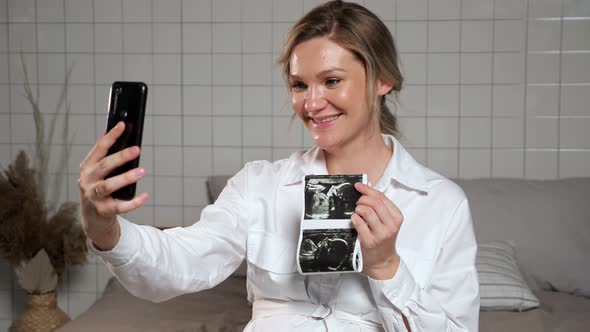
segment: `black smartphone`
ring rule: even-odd
[[[107,156],[129,147],[138,145],[137,146],[141,147],[142,136],[148,89],[146,84],[142,82],[135,82],[117,81],[112,84],[110,92],[108,112],[107,128],[107,132],[111,130],[119,121],[125,122],[125,130],[108,151]],[[136,182],[121,188],[110,195],[115,199],[130,200],[135,196],[136,190]],[[107,178],[122,174],[139,166],[139,157],[119,167],[106,176]]]

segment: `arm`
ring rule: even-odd
[[[247,233],[247,221],[249,206],[246,202],[247,166],[231,179],[215,203],[206,207],[202,212],[200,221],[189,227],[183,228],[179,227],[162,231],[150,226],[136,225],[117,215],[121,233],[119,240],[111,251],[98,251],[88,240],[89,251],[103,259],[107,266],[130,292],[136,296],[156,302],[160,302],[185,293],[194,292],[213,287],[229,276],[244,259]]]
[[[442,247],[435,266],[428,284],[423,289],[418,285],[402,259],[393,278],[388,280],[376,280],[369,278],[371,288],[386,331],[403,331],[405,326],[408,331],[477,331],[479,314],[479,287],[477,274],[475,266],[476,245],[471,216],[466,198],[456,209],[442,242]]]

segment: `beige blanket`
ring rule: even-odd
[[[114,277],[110,280],[102,297],[86,312],[59,330],[61,332],[86,332],[111,331],[134,332],[147,331],[182,332],[222,332],[241,331],[250,319],[251,309],[246,299],[245,279],[232,277],[213,289],[193,294],[184,295],[162,303],[154,303],[136,298],[127,292]],[[509,332],[513,331],[524,332],[586,332],[590,323],[590,299],[554,292],[539,292],[538,295],[542,304],[541,308],[530,310],[526,312],[480,312],[480,332]]]

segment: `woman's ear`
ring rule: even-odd
[[[394,82],[387,82],[379,79],[377,82],[377,92],[379,96],[383,96],[390,92],[390,91],[394,88],[395,84]]]

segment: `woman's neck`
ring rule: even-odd
[[[328,174],[356,174],[367,173],[369,182],[373,185],[377,184],[384,172],[392,156],[392,150],[384,141],[380,133],[378,132],[369,137],[355,140],[350,142],[337,150],[324,150],[324,152]]]

